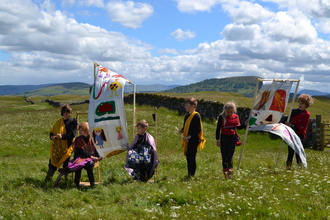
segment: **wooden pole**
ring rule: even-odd
[[[133,84],[133,133],[132,131],[133,135],[133,139],[134,141],[134,136],[135,136],[134,132],[136,124],[136,84]]]
[[[290,120],[293,107],[296,97],[296,96],[300,82],[300,80],[298,80],[297,83],[293,98],[291,104],[289,114],[287,120],[288,123]]]
[[[246,142],[248,134],[249,122],[246,126],[246,128],[243,142],[241,146],[240,156],[239,159],[237,169],[238,170],[240,169],[240,165],[242,160],[244,149]],[[262,81],[260,78],[258,78],[256,84],[254,94],[254,99],[251,106],[249,116],[249,120],[251,117],[254,103],[255,99],[258,89],[259,82]]]
[[[95,81],[97,77],[96,68],[96,67],[101,66],[99,64],[94,62],[94,81]]]

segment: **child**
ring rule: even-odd
[[[218,116],[216,132],[216,144],[220,149],[222,157],[222,162],[223,172],[226,179],[232,177],[233,169],[233,164],[232,160],[235,150],[236,143],[237,141],[235,128],[238,128],[239,130],[244,129],[245,125],[241,125],[239,117],[236,113],[237,109],[235,103],[231,102],[227,102],[223,107],[222,113]]]
[[[92,141],[92,139],[90,135],[90,131],[89,126],[87,122],[81,122],[78,127],[80,134],[80,136],[76,138],[73,144],[74,148],[74,161],[78,158],[91,158],[91,160],[87,162],[83,168],[87,171],[88,176],[90,183],[90,187],[94,187],[95,183],[93,169],[95,162],[102,160],[102,157],[100,157]],[[81,176],[81,171],[82,169],[79,170],[75,172],[75,177],[74,182],[79,189],[80,180]]]
[[[279,122],[285,123],[286,125],[291,127],[296,133],[300,139],[303,145],[305,141],[305,139],[310,117],[310,114],[306,109],[312,105],[314,101],[312,97],[311,96],[306,94],[303,94],[298,97],[298,108],[292,110],[291,115],[289,122],[288,122],[286,117],[282,117],[284,118]],[[293,149],[289,146],[288,147],[288,155],[286,163],[287,169],[291,169],[293,157],[295,153]],[[297,153],[296,156],[297,164],[300,168],[302,164],[301,159]]]
[[[188,171],[188,178],[194,177],[196,169],[196,160],[197,148],[202,150],[206,141],[203,136],[203,132],[201,120],[201,117],[199,113],[195,111],[197,107],[197,100],[192,97],[185,100],[185,108],[188,113],[184,119],[183,128],[180,130],[178,130],[178,133],[183,136],[182,143],[185,157],[186,156]]]
[[[146,182],[153,176],[155,168],[157,167],[159,162],[158,157],[156,150],[156,144],[154,138],[147,132],[148,124],[146,120],[141,120],[136,125],[138,132],[128,150],[126,158],[126,164],[124,167],[132,178],[139,181]]]
[[[61,109],[61,116],[63,117],[56,121],[52,128],[50,132],[50,138],[52,141],[50,147],[50,157],[47,174],[45,178],[45,183],[51,180],[56,170],[63,164],[63,168],[67,167],[72,151],[71,145],[74,137],[75,137],[77,124],[76,120],[71,118],[72,110],[69,105],[63,105]]]

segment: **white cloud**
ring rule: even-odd
[[[328,27],[329,25],[328,19],[330,18],[330,1],[326,0],[297,0],[293,1],[281,0],[265,0],[263,1],[276,2],[279,6],[279,7],[284,9],[288,7],[288,11],[294,10],[298,10],[305,14],[309,17],[314,19],[317,26],[320,30],[321,31],[325,33],[330,33],[330,31]]]
[[[211,8],[217,4],[221,3],[221,0],[174,0],[177,1],[177,8],[182,12],[187,12],[204,11],[210,11]]]
[[[232,2],[225,4],[222,6],[224,10],[228,12],[230,16],[235,23],[250,24],[256,24],[262,22],[266,20],[270,17],[274,15],[274,13],[267,10],[260,5],[256,3],[253,4],[253,3],[245,1],[241,1],[236,4],[233,4]]]
[[[144,3],[136,3],[132,1],[123,2],[121,1],[111,1],[106,4],[106,7],[111,18],[113,22],[117,22],[123,25],[123,26],[136,29],[142,26],[142,22],[148,18],[154,13],[153,8],[151,5]]]
[[[321,32],[326,33],[330,33],[330,19],[328,18],[324,19],[326,18],[323,18],[319,19],[319,22],[315,24],[315,27]]]
[[[85,54],[94,59],[114,59],[114,60],[146,57],[150,55],[146,50],[146,45],[140,46],[138,41],[134,42],[120,33],[114,32],[109,32],[104,29],[87,24],[79,24],[73,19],[68,18],[59,11],[57,11],[53,14],[49,14],[45,12],[39,14],[31,11],[31,19],[17,15],[15,22],[9,28],[5,26],[6,22],[0,22],[0,27],[3,26],[5,31],[11,33],[11,35],[3,35],[0,39],[0,48],[6,52],[25,51],[46,51],[50,53],[59,54],[81,55]],[[17,29],[17,24],[21,26]],[[4,32],[0,30],[1,35]]]
[[[244,40],[254,40],[257,35],[259,35],[260,29],[258,25],[249,25],[245,26],[241,24],[240,25],[232,24],[228,24],[221,33],[226,39],[231,41]]]
[[[50,0],[46,0],[41,4],[40,9],[43,10],[44,10],[50,13],[55,11],[56,7],[55,3],[54,3]]]
[[[74,5],[76,1],[77,0],[62,0],[61,5],[63,8],[66,8],[74,6]]]
[[[103,8],[104,7],[104,3],[103,0],[79,0],[79,3],[78,4],[80,5],[89,7],[92,6]]]
[[[191,30],[184,31],[179,28],[180,29],[178,29],[171,33],[172,36],[174,36],[176,40],[180,41],[184,41],[185,40],[194,38],[196,36],[195,32],[189,31]]]
[[[292,1],[290,10],[273,13],[260,7],[260,5],[249,3],[245,1],[240,4],[227,0],[232,6],[226,3],[226,10],[233,19],[233,23],[228,23],[220,32],[225,37],[219,40],[206,41],[195,47],[179,49],[172,45],[160,44],[165,46],[159,49],[159,45],[155,45],[161,56],[151,56],[154,47],[131,37],[136,33],[144,30],[128,30],[130,37],[118,32],[110,31],[100,27],[86,23],[80,23],[75,19],[68,17],[62,10],[42,10],[30,0],[3,0],[5,4],[0,4],[0,51],[11,54],[8,59],[0,61],[0,84],[36,84],[80,81],[89,83],[93,83],[93,62],[98,62],[102,65],[123,75],[138,84],[152,84],[156,83],[177,84],[189,84],[209,78],[252,75],[267,78],[282,78],[301,79],[301,87],[323,91],[329,91],[330,49],[330,41],[318,38],[314,25],[320,30],[329,31],[325,24],[329,21],[324,18],[325,12],[321,12],[324,16],[316,21],[311,17],[312,13],[304,11],[300,3],[298,11],[298,1]],[[148,4],[118,1],[107,4],[113,10],[113,14],[124,26],[134,28],[141,27],[143,21],[152,15],[154,9]],[[202,6],[202,1],[178,1],[178,7],[180,2],[183,11],[209,11],[221,1],[208,1]],[[196,37],[194,32],[178,29],[171,34],[179,40],[190,39]],[[78,3],[74,7],[78,5],[79,0],[66,0],[66,4]],[[75,8],[80,11],[89,9],[82,6]],[[165,15],[160,12],[156,11],[158,18]],[[167,27],[166,31],[175,29],[173,25]],[[89,6],[95,7],[96,5],[90,1]],[[183,43],[188,44],[196,39]],[[158,27],[166,28],[163,24]],[[192,28],[199,24],[192,24]],[[172,41],[176,44],[184,44]],[[71,13],[76,13],[74,9]]]
[[[266,22],[262,23],[262,27],[263,31],[275,41],[283,40],[287,40],[291,42],[306,43],[311,43],[317,39],[317,33],[310,20],[304,15],[298,11],[292,11],[289,13],[283,12],[279,12],[272,18]]]
[[[159,48],[158,53],[165,54],[167,54],[165,53],[177,55],[180,53],[175,49],[166,48],[164,49],[160,49]]]

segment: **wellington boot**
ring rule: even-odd
[[[229,169],[227,168],[223,168],[223,173],[225,178],[228,179],[229,177]]]
[[[55,172],[55,170],[48,169],[46,176],[44,181],[47,182],[51,181],[53,176]]]
[[[287,170],[291,170],[292,162],[290,161],[286,161],[286,168]]]
[[[297,166],[298,169],[302,169],[303,167],[302,163],[298,163]]]
[[[233,168],[229,168],[228,171],[228,178],[232,178],[233,174]]]

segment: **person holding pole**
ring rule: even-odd
[[[310,118],[310,114],[306,109],[311,106],[314,102],[313,98],[310,95],[306,94],[301,94],[298,98],[298,108],[292,110],[288,121],[288,117],[283,117],[280,122],[283,123],[292,128],[300,139],[302,144],[303,145],[305,141],[306,137],[307,130]],[[288,147],[288,155],[287,159],[286,164],[287,169],[290,170],[292,165],[293,158],[295,153],[293,149],[289,146]],[[296,159],[298,167],[302,167],[302,163],[301,159],[297,153],[296,155]]]
[[[218,117],[216,131],[216,144],[220,149],[222,160],[223,173],[226,179],[232,177],[233,169],[233,164],[232,160],[235,150],[235,148],[238,144],[238,136],[235,130],[235,128],[240,130],[246,127],[247,120],[245,124],[241,125],[239,116],[236,114],[237,110],[236,104],[233,102],[227,102],[223,107],[223,111]]]

